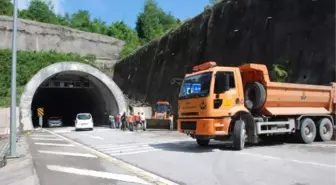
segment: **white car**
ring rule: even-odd
[[[92,115],[89,113],[81,113],[77,114],[75,122],[75,128],[76,132],[78,130],[85,130],[83,129],[88,130],[86,129],[90,130],[93,130],[93,126],[94,127]]]

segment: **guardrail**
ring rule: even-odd
[[[0,168],[4,167],[5,166],[7,162],[7,158],[6,158],[9,146],[9,141],[7,136],[6,136],[2,138],[0,136]]]

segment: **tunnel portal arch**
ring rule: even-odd
[[[113,97],[117,107],[117,112],[122,112],[126,111],[126,101],[123,94],[121,90],[116,83],[101,71],[89,65],[77,62],[69,61],[64,61],[66,62],[61,62],[50,65],[42,69],[36,73],[26,85],[23,92],[21,96],[19,108],[20,113],[20,129],[24,131],[33,129],[32,110],[32,105],[35,94],[43,83],[50,78],[58,74],[65,73],[83,73],[93,77],[102,83],[109,92]]]

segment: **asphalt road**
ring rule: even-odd
[[[104,159],[100,158],[84,149],[61,138],[46,132],[40,132],[38,131],[29,136],[28,140],[35,168],[41,185],[72,185],[76,184],[87,185],[132,185],[149,184],[148,182],[132,173],[115,165]]]
[[[96,150],[126,162],[179,184],[196,185],[223,185],[221,184],[249,185],[336,185],[336,142],[320,143],[314,143],[310,145],[294,144],[273,144],[266,146],[255,146],[246,148],[241,151],[233,151],[229,145],[218,142],[213,142],[209,147],[203,148],[198,147],[195,141],[182,134],[176,132],[164,131],[145,131],[134,132],[106,129],[96,129],[93,131],[74,132],[72,128],[57,128],[51,130],[73,140],[88,146]]]

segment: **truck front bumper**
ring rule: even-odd
[[[223,117],[225,118],[211,119],[184,119],[182,118],[178,120],[178,131],[189,135],[204,136],[213,136],[224,135],[228,135],[229,131],[229,126],[231,121],[231,117]]]

